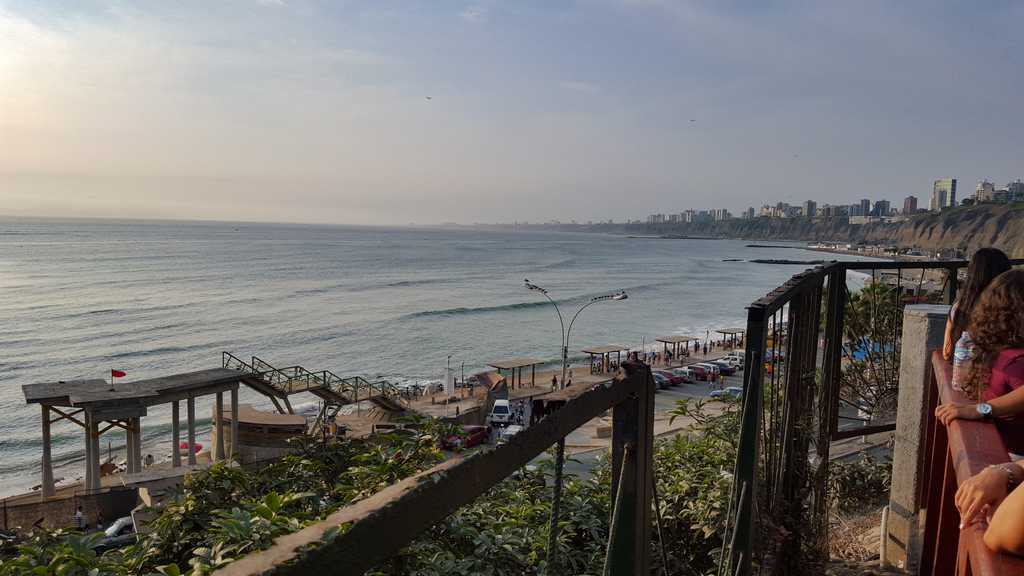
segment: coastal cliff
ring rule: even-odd
[[[929,251],[960,249],[970,252],[979,247],[992,246],[1002,249],[1012,257],[1024,258],[1024,204],[1010,205],[985,205],[974,207],[963,207],[936,213],[920,214],[900,223],[851,225],[846,219],[810,220],[802,218],[784,219],[756,218],[752,220],[735,219],[723,222],[671,225],[630,225],[623,231],[655,235],[680,235],[700,237],[721,237],[764,240],[827,241],[894,245],[904,248],[917,248]]]

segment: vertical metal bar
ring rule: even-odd
[[[827,424],[830,436],[836,432],[838,425],[838,409],[842,363],[843,330],[844,326],[846,299],[846,267],[837,264],[829,274],[825,334],[825,347],[822,374],[822,386],[825,391],[824,397],[829,403],[828,410],[823,413],[823,423]],[[823,447],[819,446],[819,453],[827,458],[828,444]]]
[[[951,306],[955,301],[957,296],[958,268],[950,266],[946,271],[946,284],[945,299],[944,303]]]
[[[755,533],[753,495],[756,487],[761,414],[763,375],[763,362],[766,334],[766,308],[756,305],[748,308],[747,337],[745,360],[743,407],[738,454],[734,473],[733,500],[736,504],[734,525],[729,552],[729,574],[750,575]]]

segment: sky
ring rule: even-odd
[[[933,179],[953,175],[967,192],[983,177],[1001,184],[1024,176],[1024,2],[580,0],[447,2],[268,0],[0,1],[0,214],[63,217],[163,218],[373,224],[625,219],[654,213],[723,207],[735,211],[777,201],[851,204],[861,198],[888,199],[898,206],[908,194],[927,202]]]

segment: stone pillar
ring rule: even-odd
[[[192,465],[196,464],[196,458],[194,446],[195,442],[195,398],[190,396],[187,400],[187,433],[188,443],[187,452],[188,464]]]
[[[924,467],[928,413],[933,409],[936,392],[931,381],[931,351],[942,348],[945,326],[950,307],[945,305],[909,305],[904,310],[900,365],[898,405],[888,521],[886,538],[881,544],[885,549],[881,556],[886,557],[889,563],[916,575],[919,566],[924,522],[921,517],[921,509],[924,504]]]
[[[236,443],[238,442],[239,416],[239,391],[237,383],[232,389],[230,398],[231,408],[231,440],[229,457],[234,459],[238,453],[236,449]]]
[[[224,406],[223,399],[223,392],[217,392],[215,398],[215,411],[213,421],[213,426],[216,436],[214,457],[214,461],[219,461],[223,460],[225,455],[222,420]]]
[[[51,452],[51,436],[50,411],[47,405],[41,405],[42,417],[42,449],[41,472],[42,476],[41,481],[41,494],[43,498],[52,497],[55,493],[54,480],[53,476]]]
[[[172,404],[172,467],[181,467],[180,427],[179,401],[175,400]]]

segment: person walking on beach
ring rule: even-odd
[[[552,389],[553,391],[557,389],[558,382],[557,375],[553,374],[552,377]]]

